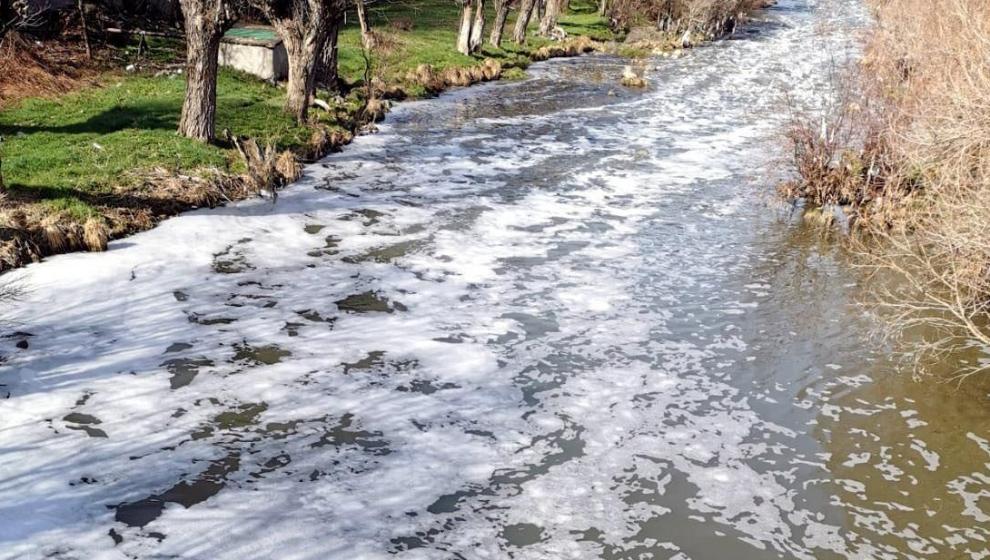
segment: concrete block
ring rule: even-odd
[[[232,28],[221,41],[219,59],[221,66],[231,67],[259,77],[264,80],[277,81],[286,79],[288,74],[288,57],[282,42],[270,27],[258,26],[246,26]]]

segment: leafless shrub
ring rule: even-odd
[[[784,195],[804,197],[814,205],[848,204],[862,215],[881,216],[881,220],[862,220],[866,234],[859,241],[866,263],[875,270],[873,308],[883,317],[886,336],[901,342],[921,373],[935,360],[977,347],[990,350],[990,102],[990,4],[982,0],[872,0],[877,25],[868,42],[861,76],[849,72],[853,102],[840,91],[831,111],[797,124],[788,131],[800,180],[783,188]],[[959,380],[990,369],[990,365],[970,361],[954,374]]]
[[[887,227],[893,222],[904,202],[915,190],[915,183],[894,178],[889,142],[886,100],[870,96],[869,79],[861,73],[857,62],[846,66],[830,68],[829,92],[817,110],[797,109],[791,103],[791,116],[784,133],[796,178],[778,185],[778,194],[787,199],[804,199],[809,205],[820,207],[841,206],[860,226]]]

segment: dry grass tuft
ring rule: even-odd
[[[278,156],[275,163],[275,170],[281,178],[282,185],[298,180],[302,176],[303,168],[293,153],[287,150],[281,152]]]
[[[109,232],[103,220],[95,218],[90,218],[83,224],[83,240],[87,249],[91,252],[101,252],[106,251],[109,239]]]

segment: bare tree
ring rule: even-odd
[[[329,22],[329,28],[324,45],[321,49],[319,58],[315,73],[315,81],[318,87],[322,87],[332,92],[340,92],[339,63],[339,32],[343,24],[344,13],[342,9],[341,12]]]
[[[545,11],[540,22],[539,31],[540,35],[546,37],[551,36],[557,25],[561,9],[562,0],[546,0],[546,6]]]
[[[344,8],[343,0],[252,0],[252,4],[262,11],[276,29],[286,48],[289,63],[286,108],[301,124],[308,119],[308,110],[316,91],[317,70],[322,52],[327,46],[333,23]]]
[[[369,26],[366,8],[364,0],[354,0],[354,4],[358,19],[361,33],[363,47],[367,50],[372,50],[375,46],[375,39],[374,35],[371,31]]]
[[[526,40],[526,33],[532,16],[538,0],[522,0],[513,33],[513,41],[518,44],[524,44]]]
[[[508,15],[513,0],[495,0],[495,16],[490,36],[490,44],[496,48],[500,47]]]
[[[457,50],[463,54],[467,55],[471,53],[471,35],[473,24],[472,0],[456,0],[461,8],[461,17],[459,31],[457,41]]]
[[[480,50],[483,42],[483,35],[485,23],[485,0],[475,0],[475,16],[470,36],[469,45],[471,52],[476,52]]]
[[[8,33],[37,26],[41,23],[42,10],[26,0],[0,0],[0,42],[4,39]]]
[[[205,142],[213,140],[215,136],[216,102],[219,47],[223,35],[236,21],[240,5],[236,0],[180,0],[183,16],[187,47],[186,78],[186,92],[178,132],[184,136]]]

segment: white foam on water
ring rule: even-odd
[[[809,38],[824,18],[837,34],[821,39],[843,46],[848,40],[841,24],[853,16],[785,1],[774,17],[780,26],[659,63],[656,90],[610,99],[603,93],[609,86],[564,77],[563,68],[621,67],[621,60],[594,58],[539,66],[532,80],[460,91],[431,102],[404,103],[377,133],[310,168],[276,203],[254,201],[189,213],[91,255],[67,255],[34,265],[14,275],[28,290],[10,316],[31,336],[29,350],[11,353],[1,376],[12,397],[0,403],[0,430],[8,449],[0,456],[0,558],[589,558],[647,551],[689,559],[699,540],[721,538],[719,547],[813,559],[827,552],[848,558],[894,558],[903,551],[888,540],[897,538],[913,555],[946,550],[894,516],[911,508],[892,498],[870,502],[864,482],[829,472],[860,467],[895,480],[910,474],[898,466],[901,455],[823,452],[818,443],[832,424],[896,412],[896,404],[823,404],[833,390],[868,387],[872,379],[853,374],[787,402],[789,387],[742,388],[745,372],[759,362],[744,327],[760,318],[773,286],[749,276],[760,259],[753,197],[745,183],[765,165],[782,117],[777,109],[785,85],[795,98],[814,103],[823,77],[815,73],[830,54]],[[987,482],[980,471],[955,478],[945,486],[964,502],[960,514],[977,522]],[[539,94],[574,88],[570,101],[542,112],[499,114],[487,100],[511,99],[520,113],[542,102]],[[765,405],[822,413],[789,426],[762,415]],[[911,452],[931,472],[942,473],[939,453],[914,437]],[[986,531],[965,528],[947,546],[956,552],[977,546]],[[126,514],[142,503],[152,513],[140,519]],[[854,427],[852,437],[880,436]],[[853,530],[834,512],[849,512]],[[837,359],[815,369],[841,369]],[[969,438],[990,454],[979,434]]]

